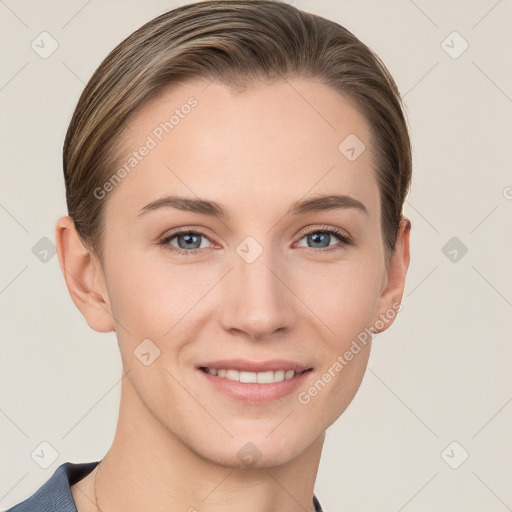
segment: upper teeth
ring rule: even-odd
[[[295,375],[295,370],[282,370],[258,372],[240,371],[233,369],[214,369],[206,368],[206,371],[210,374],[236,381],[247,383],[272,383],[290,379]]]

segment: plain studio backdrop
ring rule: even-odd
[[[391,329],[375,337],[364,382],[347,410],[328,430],[315,491],[326,511],[452,511],[499,512],[512,509],[512,378],[510,368],[512,357],[512,236],[512,176],[509,157],[512,120],[512,65],[510,60],[512,5],[511,0],[440,1],[412,0],[293,0],[294,6],[340,22],[379,54],[395,78],[405,98],[414,151],[413,183],[404,210],[412,222],[411,261],[401,312]],[[91,330],[69,297],[54,248],[55,219],[67,213],[61,159],[62,144],[72,112],[87,80],[109,51],[127,35],[155,16],[185,3],[166,0],[72,0],[0,0],[0,36],[3,60],[0,69],[1,159],[0,220],[2,229],[0,289],[2,340],[0,362],[0,509],[5,509],[34,493],[63,462],[99,461],[113,440],[119,404],[121,362],[114,333],[100,334]],[[43,450],[50,457],[43,468],[35,455]]]

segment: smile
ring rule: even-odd
[[[229,398],[247,404],[260,405],[270,403],[290,396],[298,391],[305,381],[313,372],[313,368],[296,363],[280,360],[260,363],[237,360],[209,362],[196,367],[198,374],[202,376],[207,387]]]

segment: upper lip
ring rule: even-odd
[[[266,371],[289,370],[293,370],[296,372],[301,372],[312,367],[291,361],[278,359],[265,361],[252,361],[240,359],[226,359],[201,363],[197,368],[224,369],[235,369],[239,371],[262,372]]]

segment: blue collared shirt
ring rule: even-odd
[[[44,484],[30,497],[5,512],[78,512],[72,496],[70,486],[84,478],[95,468],[99,461],[87,463],[74,463],[68,462],[64,463],[57,468],[51,478]],[[323,512],[322,508],[315,495],[313,495],[314,512]]]

